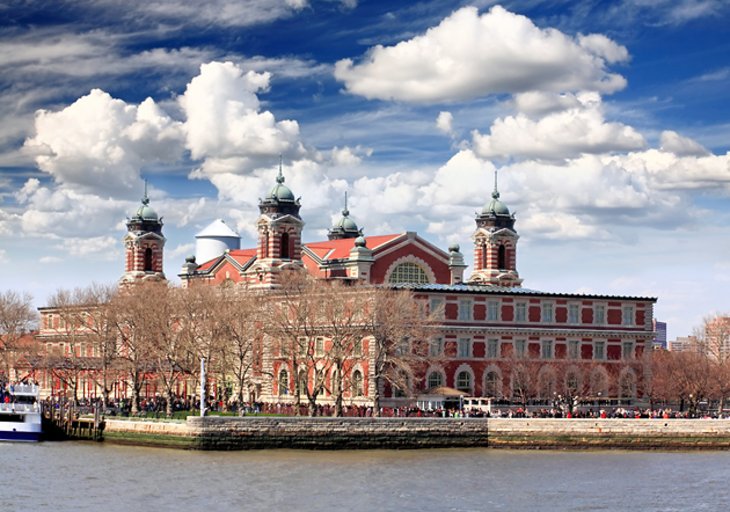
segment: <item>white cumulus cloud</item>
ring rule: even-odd
[[[607,122],[604,117],[600,96],[595,93],[583,93],[576,96],[577,105],[568,109],[551,113],[537,120],[533,119],[522,113],[494,120],[488,135],[483,135],[475,130],[472,134],[476,153],[485,158],[530,158],[552,160],[559,160],[578,156],[585,153],[600,154],[618,151],[629,151],[643,148],[646,143],[642,135],[630,126],[616,122]]]
[[[335,77],[344,84],[347,92],[368,98],[417,102],[443,102],[472,99],[495,93],[513,93],[536,90],[559,92],[583,90],[592,90],[609,93],[623,88],[627,82],[619,75],[606,70],[608,64],[625,61],[629,56],[626,49],[602,35],[588,35],[575,38],[551,28],[541,29],[526,17],[512,13],[496,5],[488,12],[480,15],[476,7],[466,7],[456,11],[423,34],[389,47],[375,46],[357,64],[350,59],[339,60],[335,66]]]

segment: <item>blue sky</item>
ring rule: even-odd
[[[474,213],[488,201],[496,168],[503,200],[516,214],[520,240],[517,266],[526,287],[551,291],[657,296],[656,317],[669,323],[669,338],[690,334],[708,313],[729,312],[730,250],[728,198],[730,174],[730,1],[698,0],[450,2],[387,2],[356,0],[145,1],[66,1],[4,2],[0,14],[0,288],[29,291],[40,306],[55,289],[115,281],[121,275],[124,220],[135,210],[147,178],[153,205],[165,220],[167,276],[174,279],[185,257],[193,252],[194,234],[216,218],[223,218],[252,246],[257,201],[271,187],[281,153],[288,184],[302,200],[306,242],[324,238],[348,191],[351,216],[371,235],[413,230],[443,247],[456,242],[470,261]]]

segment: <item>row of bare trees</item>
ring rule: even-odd
[[[723,315],[713,315],[704,319],[682,351],[657,351],[652,354],[650,398],[653,402],[678,403],[683,407],[686,405],[691,413],[695,413],[701,404],[715,405],[719,414],[723,411],[730,393],[730,317]]]
[[[184,289],[155,281],[122,288],[96,285],[74,290],[59,290],[49,300],[40,348],[34,353],[16,346],[19,335],[4,335],[3,354],[9,374],[10,354],[24,353],[24,362],[32,369],[46,369],[77,398],[82,379],[92,379],[106,405],[120,376],[129,385],[132,413],[138,413],[142,388],[153,379],[166,398],[167,415],[171,415],[175,394],[183,381],[200,381],[199,359],[205,358],[208,376],[225,389],[232,390],[239,404],[247,400],[255,384],[274,379],[272,360],[285,360],[295,376],[293,398],[298,406],[300,397],[307,397],[310,415],[316,413],[317,400],[326,391],[334,398],[335,414],[342,415],[343,397],[352,384],[349,379],[355,365],[364,360],[373,361],[370,374],[379,390],[385,382],[404,387],[403,376],[411,374],[428,352],[418,345],[427,339],[428,320],[411,293],[313,279],[304,273],[288,272],[281,287],[273,291],[260,291],[234,286],[196,286]],[[2,328],[4,333],[26,333],[34,316],[26,315],[26,323]],[[28,297],[14,297],[32,311]]]

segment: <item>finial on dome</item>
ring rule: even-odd
[[[143,205],[148,205],[149,203],[148,190],[147,192],[148,185],[148,181],[146,178],[144,181],[144,193],[143,197],[141,201]]]
[[[348,215],[349,217],[348,202],[348,196],[347,191],[345,191],[345,195],[344,208],[342,211],[343,216],[347,217]]]
[[[282,169],[282,163],[283,157],[280,153],[279,172],[276,180],[278,184],[284,183],[285,180]]]
[[[497,182],[498,178],[498,172],[496,168],[495,167],[494,174],[494,189],[492,193],[492,197],[497,200],[500,196],[500,195],[498,191],[498,186]]]

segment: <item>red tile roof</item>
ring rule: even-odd
[[[241,266],[245,265],[249,261],[256,256],[257,250],[255,249],[244,249],[240,250],[232,250],[228,252],[228,256]],[[206,271],[211,269],[220,259],[219,256],[200,265],[197,270],[200,271]]]
[[[348,239],[330,240],[303,244],[321,260],[329,260],[345,258],[349,257],[349,253],[354,246],[355,238],[346,238]],[[397,238],[401,237],[403,233],[396,234],[365,237],[367,247],[372,250],[375,250],[381,246]]]

